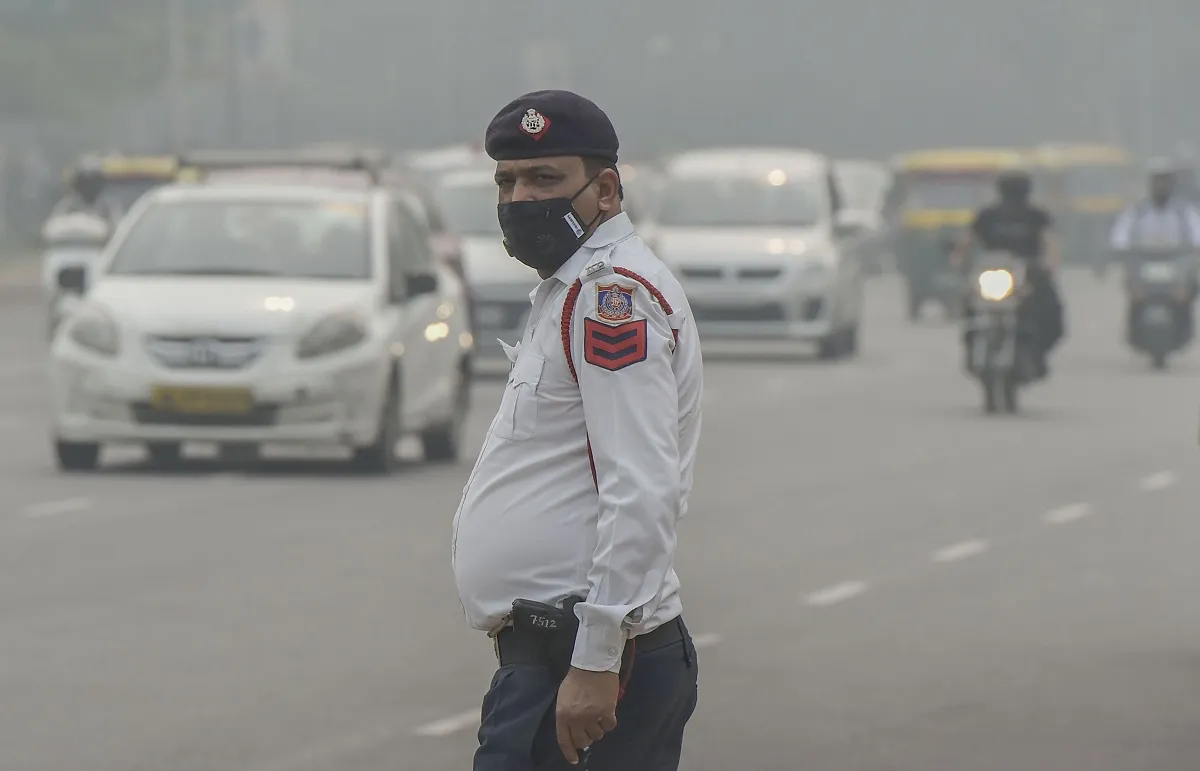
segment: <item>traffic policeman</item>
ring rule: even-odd
[[[1144,200],[1125,209],[1115,222],[1109,243],[1113,251],[1120,254],[1139,249],[1187,250],[1193,258],[1191,283],[1191,302],[1185,303],[1183,323],[1186,336],[1190,339],[1194,329],[1193,305],[1197,292],[1194,259],[1200,248],[1200,212],[1179,193],[1177,165],[1167,158],[1156,158],[1149,163],[1148,196]],[[1127,334],[1131,340],[1138,309],[1132,299],[1127,310]]]
[[[469,625],[492,636],[500,666],[484,699],[474,771],[530,771],[574,766],[600,771],[669,771],[678,768],[682,734],[698,700],[696,651],[681,615],[680,584],[674,568],[677,524],[687,510],[701,425],[702,363],[697,333],[680,283],[636,234],[621,205],[617,134],[605,113],[591,101],[568,91],[538,91],[521,97],[501,109],[486,131],[485,150],[496,163],[498,218],[509,255],[536,270],[542,280],[530,294],[532,309],[521,341],[505,349],[513,366],[500,404],[453,521],[452,567]]]

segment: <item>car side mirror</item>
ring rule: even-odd
[[[411,274],[406,277],[406,293],[408,297],[414,297],[427,294],[432,294],[437,292],[439,288],[438,276],[434,273],[422,273],[418,274]]]
[[[71,266],[62,268],[58,273],[57,278],[57,286],[64,291],[82,294],[86,291],[87,277],[86,269],[81,266]]]

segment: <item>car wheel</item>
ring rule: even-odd
[[[859,345],[858,336],[859,324],[856,322],[844,332],[844,346],[842,354],[846,357],[853,357],[857,355]]]
[[[94,471],[98,466],[100,445],[96,443],[85,443],[67,442],[59,440],[55,442],[56,459],[59,469],[65,471]]]
[[[180,462],[182,455],[182,444],[175,442],[153,442],[148,444],[146,449],[150,464],[157,467],[167,467],[176,465]]]
[[[421,438],[425,459],[429,462],[456,462],[459,458],[466,419],[470,406],[470,390],[471,386],[470,367],[467,359],[460,363],[458,379],[455,387],[454,404],[452,414],[449,420],[423,432]]]
[[[843,354],[845,347],[845,335],[843,331],[837,331],[821,339],[818,343],[818,358],[825,361],[831,361],[839,359]]]
[[[394,379],[389,386],[388,394],[383,407],[376,439],[371,445],[355,450],[351,463],[354,468],[372,474],[387,475],[392,473],[400,466],[396,447],[401,437],[401,401],[398,384]]]

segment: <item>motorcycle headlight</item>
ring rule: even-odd
[[[120,351],[119,331],[115,322],[108,312],[98,306],[91,306],[73,313],[70,317],[68,333],[71,340],[76,344],[94,353],[108,357],[115,357]]]
[[[1014,287],[1014,278],[1008,270],[986,270],[978,277],[978,282],[980,294],[984,299],[992,301],[1001,301],[1012,295]]]
[[[367,322],[360,314],[353,312],[339,312],[326,317],[315,324],[298,342],[296,354],[299,359],[309,359],[346,350],[362,342],[367,336]]]

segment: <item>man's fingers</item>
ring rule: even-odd
[[[582,749],[589,746],[593,743],[593,739],[589,734],[589,730],[577,725],[569,726],[571,738],[576,749]],[[603,736],[599,730],[597,725],[590,729]]]
[[[613,731],[617,725],[617,721],[615,715],[606,715],[599,720],[599,724],[603,731],[606,733]]]
[[[556,727],[557,741],[565,759],[572,765],[577,764],[579,759],[578,753],[567,724],[562,716],[556,716]]]

